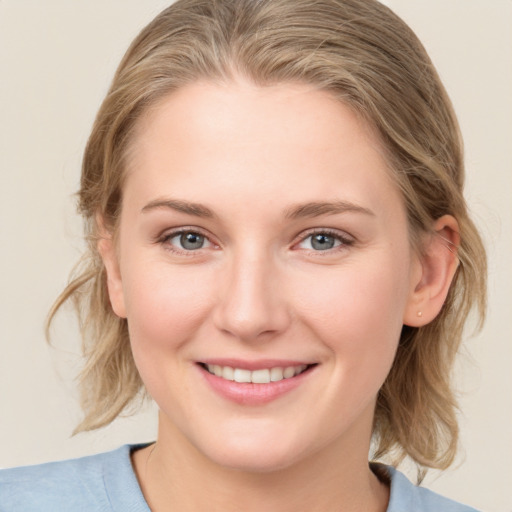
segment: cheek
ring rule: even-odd
[[[202,326],[210,308],[210,297],[211,289],[208,285],[208,276],[197,268],[192,271],[179,267],[146,261],[144,264],[137,263],[135,272],[129,273],[129,278],[123,282],[131,347],[135,363],[146,389],[157,403],[170,405],[171,409],[178,406],[179,400],[169,390],[176,389],[178,381],[181,395],[187,396],[186,378],[191,358],[187,356],[189,342],[195,337]]]
[[[383,368],[381,372],[386,373],[392,363],[402,327],[403,314],[408,294],[407,280],[404,276],[403,266],[397,264],[393,258],[380,258],[366,260],[352,266],[347,265],[334,270],[328,268],[323,275],[307,275],[305,286],[297,287],[294,293],[300,303],[302,314],[302,320],[336,355],[343,363],[344,371],[359,371],[362,367],[361,378],[372,373],[367,370]]]
[[[178,346],[188,338],[201,322],[210,305],[210,295],[211,287],[207,285],[211,278],[210,274],[197,267],[191,271],[185,268],[150,262],[136,265],[134,272],[130,272],[128,279],[124,280],[123,284],[129,329],[132,345],[135,351],[140,347],[150,351],[156,351]]]

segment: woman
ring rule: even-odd
[[[185,0],[174,3],[141,32],[125,55],[98,115],[85,152],[80,197],[89,243],[88,260],[58,301],[52,314],[69,298],[77,301],[84,331],[86,365],[81,380],[85,417],[78,430],[91,430],[108,424],[144,389],[160,406],[158,441],[74,461],[5,471],[0,478],[1,510],[253,510],[471,510],[414,486],[392,467],[367,461],[372,446],[372,459],[398,464],[405,456],[416,462],[420,479],[427,468],[447,468],[453,460],[457,444],[457,427],[449,375],[467,314],[475,304],[484,316],[485,259],[480,237],[469,218],[462,194],[463,172],[461,140],[450,102],[424,49],[408,27],[383,5],[369,0]]]

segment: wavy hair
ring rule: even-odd
[[[485,314],[486,256],[479,233],[470,219],[463,195],[464,170],[462,141],[457,121],[449,98],[428,55],[410,28],[393,12],[375,0],[178,0],[154,19],[134,40],[121,62],[95,120],[84,154],[78,208],[84,219],[88,249],[50,313],[48,327],[59,308],[70,299],[78,310],[83,340],[83,352],[86,363],[79,380],[84,418],[77,431],[99,428],[113,421],[144,389],[134,363],[129,342],[127,322],[113,314],[107,290],[105,269],[98,253],[98,214],[114,234],[122,202],[124,169],[137,120],[149,108],[176,89],[198,80],[228,81],[239,74],[260,86],[286,82],[303,82],[329,92],[364,118],[379,136],[387,156],[390,171],[402,193],[407,211],[412,245],[417,243],[420,235],[430,230],[434,220],[448,213],[457,219],[460,229],[459,265],[443,309],[434,321],[420,329],[404,326],[394,364],[379,394],[376,407],[373,433],[377,459],[389,455],[395,463],[408,456],[422,469],[448,467],[455,457],[458,434],[456,402],[450,379],[454,359],[458,351],[468,313],[475,305],[481,323]]]

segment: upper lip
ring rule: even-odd
[[[207,365],[229,366],[229,367],[249,370],[254,371],[254,370],[269,369],[279,367],[284,368],[294,366],[307,365],[309,366],[316,363],[309,361],[300,360],[276,359],[246,360],[231,358],[208,358],[197,362]]]

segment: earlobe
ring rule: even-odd
[[[98,251],[105,267],[108,292],[112,308],[115,314],[121,318],[126,318],[124,298],[121,275],[118,258],[112,233],[105,228],[103,220],[97,218],[100,236],[97,243]]]
[[[455,218],[449,214],[437,219],[433,227],[433,232],[424,243],[421,255],[418,256],[419,271],[414,274],[409,299],[404,314],[403,324],[414,327],[420,327],[429,323],[439,314],[448,294],[454,276],[458,266],[457,252],[460,241],[458,230],[458,224]]]

